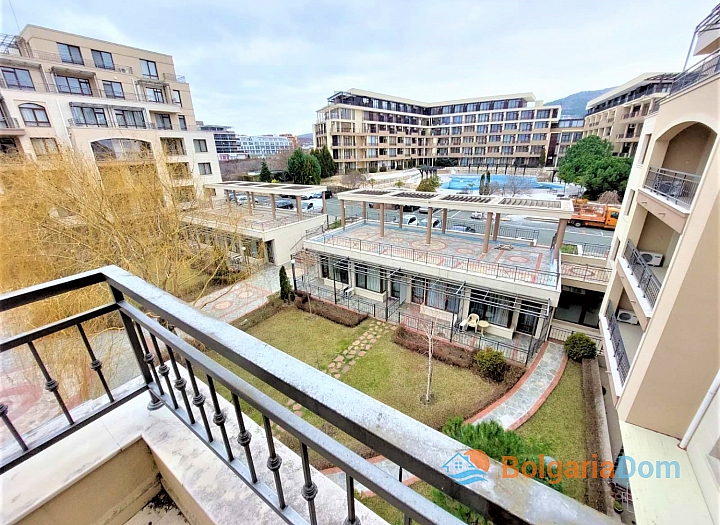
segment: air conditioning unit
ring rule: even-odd
[[[635,325],[639,323],[638,319],[634,312],[630,310],[619,309],[617,315],[617,321]]]
[[[131,68],[127,67],[118,67],[118,72],[126,74],[131,74],[132,71]]]
[[[640,257],[650,266],[661,266],[663,258],[663,254],[659,253],[643,251],[638,251]]]

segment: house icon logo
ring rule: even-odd
[[[479,450],[470,449],[463,452],[455,453],[442,467],[451,478],[461,485],[467,485],[479,481],[487,481],[486,475],[490,465],[490,461],[487,455],[483,452]]]

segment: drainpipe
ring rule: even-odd
[[[720,388],[720,371],[718,371],[713,382],[710,387],[703,400],[680,443],[678,448],[685,450],[693,436],[712,401]]]

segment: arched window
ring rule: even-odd
[[[51,125],[46,111],[44,107],[38,104],[26,103],[19,106],[22,117],[26,126],[37,127],[48,127]]]

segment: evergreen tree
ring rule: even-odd
[[[287,302],[293,301],[295,298],[293,287],[288,278],[287,273],[284,266],[281,266],[279,271],[280,291],[280,295],[281,299]]]
[[[287,164],[287,171],[289,179],[296,183],[300,183],[301,176],[300,174],[304,160],[305,155],[302,150],[303,149],[297,148],[288,159]]]
[[[261,167],[259,178],[260,181],[266,183],[270,183],[272,180],[272,175],[269,169],[265,160],[263,160]]]
[[[313,155],[305,155],[300,169],[299,178],[295,180],[296,183],[309,185],[318,184],[320,183],[321,175],[321,165],[317,158]]]
[[[338,170],[337,166],[330,153],[326,145],[323,148],[313,149],[310,154],[318,160],[321,168],[321,173],[320,177],[324,179],[332,176],[336,174]]]

